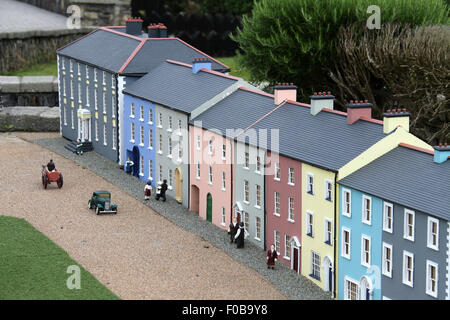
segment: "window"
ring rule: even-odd
[[[65,105],[63,111],[64,121],[64,125],[67,126],[67,108]]]
[[[178,128],[181,134],[182,128],[182,120],[178,120]]]
[[[226,146],[224,143],[222,146],[222,159],[225,160],[226,160]]]
[[[313,237],[314,221],[313,213],[311,211],[307,211],[306,214],[306,231],[308,236]]]
[[[63,81],[62,85],[63,89],[63,96],[66,96],[66,79],[67,78],[63,77]]]
[[[413,287],[414,266],[414,256],[411,252],[403,251],[403,283],[411,287]]]
[[[274,242],[275,250],[276,250],[278,255],[280,255],[280,232],[276,230],[274,230]]]
[[[102,95],[103,99],[102,98],[103,106],[103,113],[106,114],[106,108],[107,110],[106,105],[106,94],[104,91]]]
[[[170,187],[171,188],[173,184],[173,173],[172,169],[169,169],[168,174],[168,187]]]
[[[144,121],[144,107],[142,104],[140,107],[140,121]]]
[[[289,168],[288,171],[288,184],[293,185],[295,185],[295,179],[294,172],[294,168]]]
[[[157,151],[161,154],[163,153],[162,148],[163,150],[163,139],[161,133],[159,136],[159,151]]]
[[[295,214],[294,212],[295,208],[294,199],[293,197],[289,197],[288,200],[288,221],[294,222],[295,218]]]
[[[181,161],[183,154],[183,137],[181,136],[179,137],[178,148],[178,157]]]
[[[439,226],[439,220],[431,217],[428,217],[428,221],[427,226],[428,224],[427,241],[427,247],[432,248],[430,249],[438,250]]]
[[[344,291],[345,289],[344,299],[347,300],[358,300],[359,287],[357,282],[351,280],[347,278],[345,280],[345,286]]]
[[[112,96],[111,102],[112,118],[115,118],[116,116],[116,97],[114,96]]]
[[[138,173],[142,176],[144,176],[144,156],[141,155],[140,158],[140,173]]]
[[[81,63],[77,62],[77,75],[80,76],[81,75],[81,71],[80,64]]]
[[[319,254],[313,251],[311,251],[311,272],[310,276],[318,280],[320,280],[320,261],[321,259]]]
[[[159,113],[159,120],[158,125],[161,129],[163,126],[163,118],[162,113]]]
[[[86,105],[89,106],[90,104],[90,100],[89,87],[86,87]]]
[[[199,179],[200,179],[200,163],[201,162],[197,161],[196,172],[196,178]]]
[[[73,72],[73,60],[71,59],[69,60],[70,68],[70,72]]]
[[[274,214],[278,216],[280,216],[280,193],[278,192],[274,192]]]
[[[333,187],[333,185],[331,181],[327,180],[325,180],[325,199],[329,201],[332,201]]]
[[[135,116],[135,107],[134,103],[131,103],[130,113],[130,117],[134,118]]]
[[[342,199],[343,197],[342,206],[342,212],[344,216],[351,217],[351,191],[347,189],[343,189],[343,194]]]
[[[367,196],[363,195],[362,198],[362,222],[366,224],[371,224],[371,198]]]
[[[117,148],[117,129],[114,127],[112,131],[113,135],[112,140],[113,138],[112,143],[113,145],[112,146],[113,150],[116,150]]]
[[[392,276],[392,245],[383,242],[382,257],[382,274],[391,278]]]
[[[249,202],[249,184],[247,180],[244,180],[244,202],[250,203]]]
[[[140,145],[143,146],[144,146],[144,127],[142,126],[140,126]]]
[[[114,88],[115,88],[116,84],[116,80],[114,74],[112,74],[111,77],[111,87]]]
[[[153,149],[153,131],[151,128],[149,131],[149,148],[152,149]]]
[[[274,171],[275,171],[274,174],[274,179],[279,181],[280,179],[281,174],[280,165],[277,161],[274,166],[275,166]]]
[[[153,180],[153,160],[149,160],[149,179],[152,180]]]
[[[159,181],[162,182],[163,180],[163,168],[161,164],[159,167]]]
[[[371,259],[371,241],[370,237],[363,235],[361,237],[361,265],[365,266],[366,267],[370,267]]]
[[[225,190],[226,184],[226,176],[225,172],[222,172],[222,190]]]
[[[256,159],[256,172],[259,173],[261,172],[261,160],[260,156],[257,156]]]
[[[107,144],[107,133],[106,126],[104,123],[103,128],[103,140],[105,147]]]
[[[385,231],[391,233],[393,232],[393,205],[390,203],[384,202],[383,205],[383,231]]]
[[[168,131],[172,131],[172,116],[168,116]]]
[[[226,216],[226,212],[224,207],[222,207],[221,214],[221,225],[224,226],[226,225],[225,220]]]
[[[311,174],[307,174],[306,183],[306,187],[307,193],[312,194],[314,194],[314,176]]]
[[[71,128],[74,129],[74,122],[75,114],[73,108],[71,111]]]
[[[404,211],[404,238],[411,241],[414,241],[414,234],[415,230],[414,229],[415,215],[414,211],[413,211],[406,209]]]
[[[98,136],[99,134],[98,125],[98,121],[99,120],[95,119],[95,124],[94,122],[95,126],[95,140],[97,141],[99,140]]]
[[[152,124],[153,122],[153,111],[150,107],[149,112],[149,124]]]
[[[97,78],[97,70],[98,69],[94,68],[94,81],[97,82],[98,81]]]
[[[261,206],[261,187],[260,185],[256,185],[256,202],[255,206],[258,208],[262,207]]]
[[[426,265],[426,294],[427,294],[433,297],[437,298],[438,292],[438,265],[435,263],[431,261],[427,260]]]
[[[81,84],[79,81],[78,86],[78,102],[81,103],[82,101],[82,93],[81,88]]]
[[[247,230],[248,232],[249,228],[249,217],[248,213],[243,211],[242,213],[244,224],[245,230]]]
[[[245,152],[244,168],[248,169],[249,167],[249,152]]]
[[[332,228],[332,220],[328,218],[325,218],[324,223],[324,229],[325,227],[324,234],[324,242],[327,244],[332,245],[332,233],[333,235]]]
[[[256,227],[255,238],[256,240],[260,240],[261,238],[261,219],[260,217],[256,217]]]
[[[290,260],[291,256],[291,245],[290,241],[291,239],[289,235],[285,235],[285,251],[284,258],[288,260]]]
[[[94,98],[95,110],[98,110],[98,96],[97,91],[94,87]]]
[[[212,140],[209,140],[208,143],[208,152],[211,156],[213,152],[213,149]]]
[[[70,81],[70,94],[72,100],[74,97],[74,86],[72,78]]]
[[[62,66],[62,70],[65,70],[65,58],[62,58],[61,61]]]
[[[135,140],[135,125],[132,121],[131,123],[131,140],[130,140],[133,144]]]
[[[102,71],[102,84],[105,85],[106,83],[106,75],[105,71]]]
[[[172,139],[169,135],[168,140],[168,157],[172,157],[172,150],[173,152],[172,145]]]
[[[342,230],[342,240],[341,245],[342,243],[341,252],[341,256],[346,258],[349,259],[350,259],[350,255],[351,251],[350,252],[351,246],[350,230],[346,228],[343,227]]]
[[[201,136],[199,135],[197,135],[197,141],[196,145],[198,151],[199,150],[201,149]]]
[[[213,177],[212,166],[209,166],[208,182],[210,184],[212,184]]]

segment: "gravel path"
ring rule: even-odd
[[[199,218],[197,214],[189,211],[170,198],[165,204],[151,199],[147,205],[172,222],[183,229],[198,235],[204,242],[206,246],[218,248],[229,256],[262,275],[264,282],[268,281],[281,291],[288,297],[292,299],[330,299],[329,295],[319,288],[308,279],[295,273],[284,265],[278,263],[276,271],[268,270],[266,264],[265,252],[247,241],[245,249],[239,250],[230,244],[227,234],[208,222]],[[93,151],[82,156],[77,156],[63,147],[68,141],[55,135],[59,138],[52,138],[50,134],[39,135],[23,133],[21,137],[28,139],[70,159],[95,172],[132,196],[142,200],[144,182],[128,175],[118,168],[118,165]],[[257,295],[263,294],[253,289],[248,291],[247,299],[258,299]],[[228,264],[223,264],[218,270],[223,273],[223,266]]]

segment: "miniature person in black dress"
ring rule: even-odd
[[[239,227],[238,223],[237,222],[236,218],[233,218],[232,224],[231,222],[229,226],[228,232],[230,235],[230,243],[233,243],[234,239],[235,236]]]
[[[272,244],[270,249],[268,250],[267,255],[267,263],[268,269],[274,269],[275,261],[277,261],[278,255],[273,244]]]
[[[168,188],[167,181],[168,180],[164,179],[162,185],[160,186],[158,186],[156,197],[156,200],[159,200],[159,198],[162,198],[164,203],[166,200],[166,192]]]
[[[237,244],[237,248],[244,248],[244,239],[248,236],[248,232],[245,229],[244,222],[240,222],[239,227],[235,236],[236,244]]]

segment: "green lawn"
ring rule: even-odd
[[[4,216],[0,216],[0,300],[10,299],[17,300],[27,300],[42,299],[57,300],[68,299],[72,300],[97,299],[118,299],[118,297],[105,287],[80,265],[81,275],[81,289],[67,289],[66,281],[72,274],[67,273],[67,267],[78,264],[64,251],[30,224],[23,219]]]

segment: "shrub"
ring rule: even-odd
[[[238,54],[240,65],[244,66],[252,74],[252,80],[256,82],[267,81],[271,83],[282,82],[292,82],[298,84],[300,97],[305,98],[315,90],[334,89],[334,84],[325,73],[333,66],[337,56],[336,45],[338,30],[343,26],[348,26],[355,23],[364,24],[370,15],[366,12],[369,5],[380,5],[382,22],[395,22],[403,25],[448,24],[449,18],[447,8],[442,0],[282,0],[260,0],[255,2],[251,15],[243,17],[242,26],[232,38],[238,43],[240,50]]]
[[[238,15],[245,14],[250,12],[253,6],[253,0],[197,0],[200,4],[200,9],[202,13],[208,13],[212,14],[217,13],[230,13]]]

